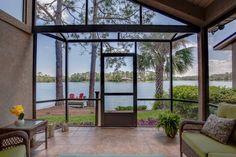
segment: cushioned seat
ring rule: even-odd
[[[208,157],[235,157],[235,154],[225,153],[210,153],[209,152]]]
[[[236,155],[236,145],[234,144],[229,145],[222,144],[202,134],[198,133],[184,132],[182,135],[183,140],[201,157],[209,157],[208,154],[209,153],[225,153],[234,154],[235,157]],[[213,157],[212,155],[211,157]],[[221,157],[223,157],[222,155]],[[228,157],[227,155],[226,157]],[[230,155],[229,157],[231,157]]]
[[[236,105],[226,104],[221,104],[217,112],[217,114],[219,117],[226,118],[236,119]],[[236,143],[236,125],[235,128],[231,136],[230,140]]]
[[[20,146],[13,147],[6,150],[0,151],[0,157],[17,157],[15,156],[20,157],[26,157],[26,149],[25,145],[18,145]]]

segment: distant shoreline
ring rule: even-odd
[[[87,81],[69,81],[69,83],[84,83],[89,82],[89,80]],[[173,79],[173,81],[199,81],[197,80],[192,80],[178,79]],[[114,81],[108,81],[107,82],[118,83],[133,82],[131,81],[118,81],[120,82]],[[39,83],[56,83],[53,81],[43,81],[45,82],[41,81],[36,82]],[[211,81],[215,81],[228,82],[233,81],[231,80],[209,80]],[[152,81],[139,81],[138,79],[138,82],[142,82],[146,83],[151,82],[156,82],[154,80]],[[162,80],[165,81],[169,81],[167,78],[166,80]],[[98,81],[100,80],[96,81],[96,82],[100,82]],[[63,82],[64,84],[64,81]]]
[[[114,79],[113,73],[106,73],[105,76],[107,82],[131,82],[133,77],[133,73],[131,72],[119,72],[119,77],[117,78],[115,77]],[[85,72],[87,73],[75,73],[69,76],[68,80],[71,82],[85,82],[89,81],[89,72]],[[212,81],[232,81],[232,73],[225,73],[223,74],[212,74],[209,76],[209,80]],[[155,81],[155,73],[153,72],[149,72],[143,75],[138,75],[138,78],[137,78],[139,82],[151,82]],[[40,76],[38,73],[37,78],[37,82],[55,82],[56,78],[55,76],[51,76],[46,74],[40,73]],[[173,80],[176,81],[196,81],[198,80],[198,76],[197,75],[194,75],[190,76],[173,76]],[[96,81],[99,81],[100,79],[100,74],[98,73],[96,73],[95,78],[96,76]],[[164,74],[163,81],[168,81],[170,77],[166,77]],[[63,81],[65,80],[63,77]]]

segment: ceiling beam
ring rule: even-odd
[[[185,0],[180,0],[182,1],[176,0],[135,0],[141,3],[157,9],[184,20],[188,22],[198,26],[202,26],[204,25],[205,15],[205,9],[195,5]]]
[[[234,9],[236,9],[236,0],[216,0],[206,8],[205,17],[206,20],[205,25],[208,25],[213,22],[217,19],[221,17],[225,14],[229,12]]]
[[[59,25],[55,25],[53,26],[36,26],[34,30],[35,32],[42,33],[55,33],[59,32],[64,33],[69,32],[67,33],[78,32],[161,32],[178,33],[182,32],[181,33],[185,32],[190,33],[199,32],[199,28],[197,27],[189,26],[185,26],[165,25],[65,25],[57,26]]]

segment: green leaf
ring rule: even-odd
[[[23,120],[24,118],[24,113],[21,113],[18,118],[18,120]]]

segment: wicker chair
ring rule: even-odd
[[[182,141],[182,134],[185,130],[186,131],[201,132],[200,131],[202,128],[205,122],[197,121],[184,121],[181,123],[180,130],[180,156],[183,157],[183,153],[188,157],[199,157],[190,146],[185,143],[183,139]]]
[[[26,133],[22,131],[12,131],[14,132],[5,133],[0,135],[0,151],[9,150],[20,145],[25,145],[26,153],[26,157],[30,157],[29,146],[29,141],[27,133]]]

